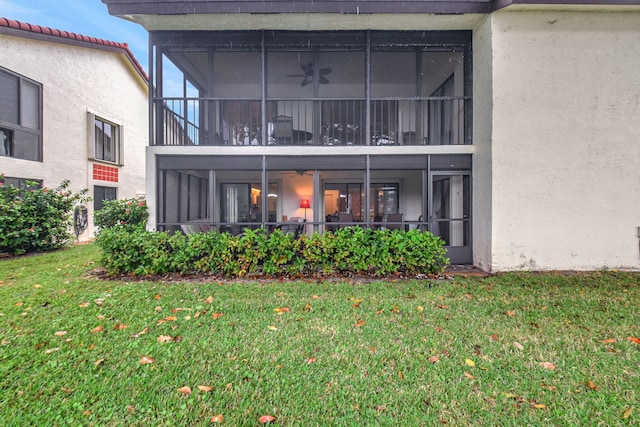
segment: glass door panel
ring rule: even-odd
[[[470,247],[471,243],[470,234],[470,174],[442,173],[431,173],[430,185],[431,189],[429,200],[430,208],[429,229],[433,234],[441,237],[448,247]]]

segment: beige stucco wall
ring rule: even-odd
[[[0,66],[41,83],[43,87],[43,162],[36,162],[0,156],[0,173],[11,176],[44,180],[45,186],[56,187],[63,179],[70,179],[72,190],[90,189],[92,197],[94,185],[118,187],[118,198],[134,197],[145,194],[145,148],[148,144],[148,101],[146,84],[122,54],[95,49],[9,36],[0,34]],[[88,111],[123,126],[124,135],[124,166],[119,169],[119,183],[92,180],[92,161],[88,160]],[[93,228],[91,220],[89,229],[80,236],[84,240],[93,237]],[[93,203],[88,203],[91,218],[93,213]]]
[[[480,80],[476,83],[474,140],[477,145],[475,174],[482,176],[475,193],[475,225],[482,224],[474,235],[484,238],[487,219],[478,216],[489,213],[491,217],[491,271],[558,269],[640,268],[639,239],[637,234],[640,218],[640,13],[536,12],[510,12],[506,10],[492,14],[475,35],[474,41],[482,44],[475,47],[474,70]],[[492,88],[488,91],[485,72],[477,69],[485,60],[477,55],[481,52],[491,54]],[[489,102],[478,98],[480,91],[489,93],[492,101],[491,118],[478,110]],[[486,153],[491,155],[491,180],[477,169],[487,166]],[[486,191],[491,192],[491,211],[477,195]],[[485,257],[482,245],[475,241],[476,256]],[[485,134],[490,125],[491,149],[486,148]],[[481,38],[482,34],[491,34],[491,47]]]
[[[473,33],[473,97],[474,101],[473,120],[473,141],[474,145],[473,168],[473,209],[472,213],[473,223],[473,264],[485,270],[491,270],[492,248],[492,145],[493,95],[493,83],[492,76],[493,70],[492,31],[490,18],[485,18]]]

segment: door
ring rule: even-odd
[[[443,239],[448,250],[448,256],[453,264],[468,264],[472,262],[471,241],[471,217],[470,174],[466,172],[448,172],[431,172],[429,183],[429,230],[435,235],[439,236]]]

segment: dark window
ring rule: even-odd
[[[42,92],[42,85],[0,67],[0,156],[14,157],[29,160],[42,161],[42,134],[41,130]]]
[[[103,206],[103,202],[106,200],[113,200],[117,199],[117,188],[113,187],[98,186],[94,186],[94,211],[100,210]]]
[[[0,185],[11,186],[23,189],[31,189],[43,187],[42,186],[43,181],[38,179],[25,178],[15,177],[8,177],[2,176],[4,177],[0,177]]]
[[[90,151],[92,154],[91,158],[95,159],[118,164],[122,164],[121,151],[121,127],[117,125],[92,114],[89,114],[90,119],[93,123],[93,134],[90,143]]]

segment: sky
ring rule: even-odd
[[[109,15],[106,5],[100,0],[0,0],[0,17],[16,20],[89,36],[128,44],[131,51],[148,74],[148,38],[146,30],[140,25]]]

